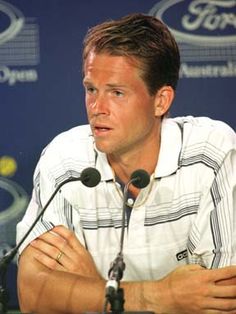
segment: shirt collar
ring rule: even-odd
[[[100,172],[101,176],[101,181],[110,181],[114,180],[114,177],[112,169],[109,164],[106,154],[101,152],[96,148],[95,143],[94,144],[94,149],[96,153],[97,156],[96,165],[97,170]]]
[[[176,122],[172,119],[165,118],[162,123],[161,132],[161,143],[159,156],[157,165],[155,171],[155,177],[157,178],[167,176],[175,173],[178,168],[179,157],[182,145],[182,134],[181,130]]]

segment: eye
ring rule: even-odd
[[[118,90],[114,90],[113,93],[116,97],[120,97],[124,96],[124,93],[123,92]]]
[[[96,91],[96,89],[94,87],[90,86],[85,86],[85,89],[86,93],[90,94],[94,94]]]

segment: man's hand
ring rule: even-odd
[[[101,279],[93,260],[89,252],[84,248],[76,237],[74,233],[63,226],[56,226],[50,231],[45,233],[32,242],[31,241],[31,246],[32,246],[39,251],[35,256],[35,259],[42,264],[47,267],[53,270],[58,270],[65,271],[78,274],[87,277],[91,277]]]
[[[131,282],[122,282],[121,286],[125,289],[126,309],[132,311],[148,310],[156,313],[169,314],[236,314],[236,265],[214,270],[205,269],[198,265],[186,265],[176,269],[162,279],[157,281]],[[81,244],[74,234],[63,226],[58,226],[42,235],[30,244],[38,252],[33,256],[39,263],[52,270],[57,270],[80,275],[87,280],[83,282],[88,287],[93,287],[91,280],[96,279],[100,280],[101,278],[90,254]],[[100,299],[104,288],[104,280],[100,288],[95,291],[99,291]],[[88,308],[89,300],[83,308]],[[80,285],[82,284],[81,278]],[[58,256],[60,257],[58,262]]]
[[[184,314],[207,314],[236,313],[236,287],[235,283],[236,273],[236,266],[231,266],[219,269],[209,270],[210,269],[205,269],[198,265],[187,265],[178,268],[165,277],[160,283],[163,288],[163,297],[167,296],[166,300],[166,304],[163,304],[163,313]]]

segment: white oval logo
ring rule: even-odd
[[[0,0],[0,20],[4,21],[4,26],[2,21],[1,25],[0,23],[0,45],[10,40],[16,36],[20,31],[22,28],[24,24],[25,19],[23,15],[17,8],[10,4],[5,2],[5,1]]]
[[[151,9],[150,14],[162,20],[168,27],[175,37],[178,42],[187,42],[191,44],[214,46],[222,46],[236,44],[236,37],[235,33],[236,27],[236,15],[235,11],[236,7],[236,0],[195,0],[191,1],[181,0],[163,0]],[[172,14],[169,20],[168,15],[172,10]],[[175,26],[171,25],[175,22]]]

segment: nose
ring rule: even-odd
[[[109,110],[108,107],[107,102],[104,97],[105,96],[99,95],[97,95],[97,96],[94,100],[90,107],[92,113],[97,116],[98,115],[107,115],[109,114]]]

